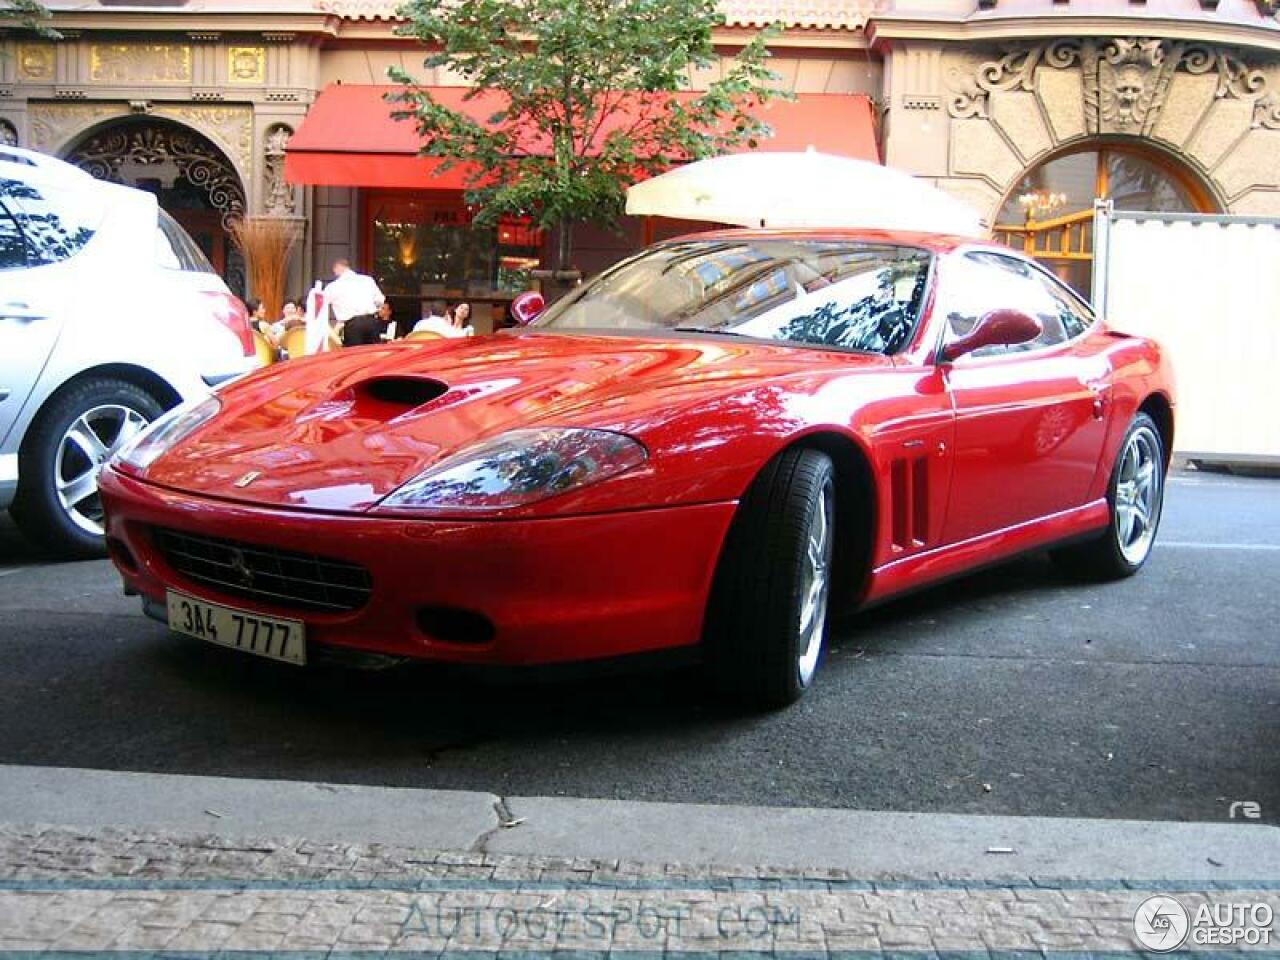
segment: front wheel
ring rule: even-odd
[[[22,443],[18,490],[10,512],[28,539],[64,557],[99,557],[105,550],[103,538],[103,512],[97,485],[98,474],[113,454],[163,412],[160,404],[148,393],[132,383],[111,378],[93,378],[76,383],[55,395],[34,421]]]
[[[1079,545],[1059,549],[1051,554],[1054,560],[1074,574],[1095,579],[1117,579],[1133,575],[1144,565],[1152,550],[1162,511],[1165,474],[1164,447],[1154,421],[1146,413],[1138,413],[1125,436],[1108,488],[1110,523],[1102,536]]]
[[[796,701],[812,683],[824,647],[835,535],[835,471],[829,456],[817,450],[791,449],[772,459],[746,492],[726,539],[709,602],[705,640],[714,685],[731,700],[752,709],[775,709]]]

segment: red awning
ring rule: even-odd
[[[442,173],[440,159],[418,156],[420,141],[412,121],[397,121],[390,116],[395,107],[385,101],[384,94],[401,88],[369,85],[333,85],[322,91],[289,143],[286,158],[286,178],[290,183],[333,186],[463,190],[468,171],[461,165]],[[774,130],[774,136],[761,142],[759,149],[775,151],[814,150],[880,162],[871,102],[867,96],[854,94],[799,94],[795,101],[773,101],[758,110],[758,115]],[[431,94],[440,102],[483,123],[503,105],[500,98],[485,93],[466,101],[466,87],[431,87]]]

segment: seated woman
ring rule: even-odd
[[[267,320],[266,306],[259,298],[249,298],[244,302],[251,328],[269,336],[268,330],[270,325]]]
[[[471,307],[469,303],[463,302],[453,307],[446,315],[450,321],[453,331],[452,336],[473,336],[475,331],[470,323]]]

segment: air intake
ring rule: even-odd
[[[423,377],[380,377],[365,381],[354,388],[358,398],[365,398],[381,403],[396,406],[406,410],[422,406],[444,395],[448,390],[448,386],[440,381]]]

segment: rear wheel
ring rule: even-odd
[[[791,449],[775,457],[758,476],[743,499],[725,541],[709,604],[705,641],[714,685],[733,702],[755,709],[772,709],[792,703],[811,685],[824,648],[835,533],[835,471],[829,456],[816,450]]]
[[[1153,546],[1162,510],[1165,470],[1163,443],[1154,421],[1146,413],[1138,413],[1125,436],[1108,488],[1110,523],[1102,536],[1082,544],[1056,550],[1052,554],[1053,560],[1073,574],[1094,579],[1116,579],[1133,575],[1145,564]]]
[[[103,555],[103,513],[97,486],[98,475],[109,458],[164,410],[156,399],[135,384],[112,378],[90,378],[63,389],[42,410],[24,437],[20,454],[19,487],[10,512],[24,533],[34,542],[66,557],[90,557]]]

